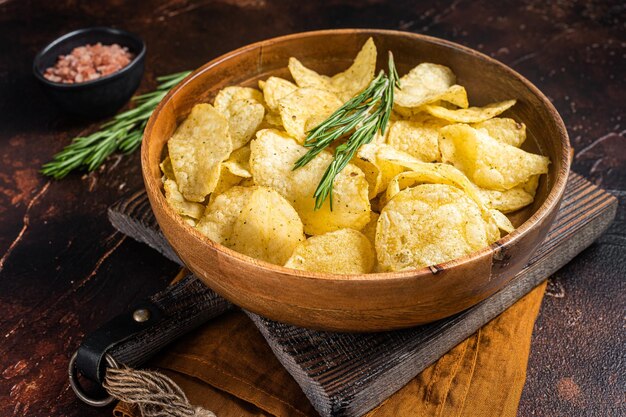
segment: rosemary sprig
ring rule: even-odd
[[[323,122],[307,133],[304,146],[312,148],[294,164],[294,170],[305,165],[316,157],[319,153],[336,140],[350,134],[346,142],[338,146],[335,150],[333,160],[326,170],[314,194],[316,200],[315,209],[320,209],[326,199],[330,197],[330,207],[332,211],[332,192],[334,179],[349,162],[361,146],[371,142],[378,131],[384,135],[390,117],[394,99],[394,87],[399,87],[398,76],[395,66],[392,53],[389,51],[388,68],[388,74],[381,70],[377,77],[371,81],[367,88],[344,104]]]
[[[53,157],[53,160],[42,166],[41,173],[56,179],[62,179],[71,172],[80,168],[92,171],[99,167],[107,157],[117,151],[129,153],[137,149],[141,143],[143,131],[152,112],[167,93],[191,72],[185,71],[156,78],[159,83],[155,91],[133,97],[131,100],[136,103],[136,107],[114,116],[111,120],[101,125],[100,130],[89,135],[74,138],[71,143]]]

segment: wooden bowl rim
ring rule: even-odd
[[[246,45],[215,58],[192,72],[166,95],[153,112],[145,128],[141,149],[141,165],[144,182],[148,195],[152,194],[161,204],[167,215],[189,234],[202,241],[210,247],[238,261],[252,264],[263,271],[279,273],[297,278],[343,282],[348,281],[363,281],[382,280],[400,282],[434,274],[434,270],[445,270],[474,261],[491,254],[496,250],[513,244],[541,222],[559,204],[565,189],[570,168],[570,143],[566,128],[558,112],[547,97],[532,83],[516,71],[497,60],[473,49],[453,42],[430,36],[403,31],[379,29],[331,29],[302,32],[275,37]],[[472,55],[499,67],[506,73],[522,82],[532,93],[536,95],[547,109],[556,125],[561,145],[560,159],[562,168],[558,172],[553,186],[542,205],[528,219],[512,232],[490,245],[471,254],[435,265],[416,269],[392,272],[377,272],[366,274],[337,274],[297,270],[274,264],[248,256],[233,250],[211,240],[186,223],[167,203],[160,186],[150,173],[148,166],[148,145],[150,135],[163,107],[193,80],[221,63],[239,55],[271,44],[288,42],[297,39],[330,35],[349,35],[354,33],[387,35],[406,37],[451,48],[465,54]]]

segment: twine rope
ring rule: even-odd
[[[112,397],[127,403],[137,405],[143,417],[217,417],[214,413],[208,410],[191,405],[183,391],[175,382],[165,375],[157,371],[151,370],[137,370],[122,366],[108,368],[103,386]]]

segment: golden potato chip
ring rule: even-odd
[[[500,142],[519,148],[526,139],[526,127],[524,123],[519,123],[510,118],[502,118],[496,117],[485,121],[472,124],[472,127],[479,129],[485,129],[490,136]]]
[[[397,271],[425,267],[458,258],[487,246],[500,237],[492,235],[478,205],[458,188],[442,184],[424,184],[401,191],[383,208],[378,221],[376,237],[376,248],[379,266],[382,270]]]
[[[301,88],[311,88],[328,91],[332,90],[330,83],[330,77],[318,74],[317,72],[306,67],[295,57],[290,57],[288,64],[288,68],[296,84]]]
[[[301,88],[281,99],[279,105],[282,123],[287,132],[301,143],[304,143],[307,131],[315,127],[333,113],[342,103],[332,92],[310,88]]]
[[[229,242],[230,248],[249,256],[282,266],[292,254],[296,246],[305,240],[305,236],[303,232],[303,225],[294,208],[278,192],[266,187],[256,187],[233,226],[233,231]]]
[[[505,214],[500,211],[495,209],[490,210],[491,215],[499,229],[508,233],[512,232],[515,228],[511,222]]]
[[[250,146],[249,144],[232,152],[230,158],[221,164],[233,174],[238,176],[242,178],[248,178],[252,176],[250,169]]]
[[[522,188],[528,193],[533,196],[533,199],[535,197],[539,182],[540,175],[532,175],[527,182],[522,185]]]
[[[533,203],[538,185],[539,175],[533,175],[528,181],[505,191],[501,191],[479,188],[480,194],[484,204],[491,209],[496,209],[504,213],[513,212]]]
[[[374,266],[376,255],[368,238],[358,231],[351,229],[341,229],[336,231],[312,237],[296,246],[289,260],[285,263],[285,267],[301,270],[338,274],[363,274],[371,272]]]
[[[278,128],[282,129],[283,127],[282,121],[281,117],[279,113],[270,112],[266,112],[264,120],[264,122],[259,129],[260,130],[263,128]]]
[[[298,86],[312,88],[329,91],[337,95],[343,102],[347,101],[361,91],[365,89],[374,77],[376,62],[377,51],[372,38],[369,38],[357,55],[352,65],[346,70],[331,77],[325,75],[321,75],[314,71],[305,67],[300,61],[292,57],[289,61],[289,69],[293,78]]]
[[[439,144],[443,161],[450,163],[462,171],[479,187],[495,190],[504,191],[526,182],[534,175],[548,173],[549,158],[529,153],[510,145],[499,142],[492,138],[483,130],[478,130],[464,124],[457,124],[444,127],[440,131],[440,137]]]
[[[462,109],[465,109],[469,107],[469,103],[466,90],[463,86],[454,84],[438,97],[438,100],[447,103],[454,105]]]
[[[240,185],[244,179],[249,179],[253,176],[250,171],[249,161],[250,155],[250,146],[247,145],[232,152],[228,160],[221,163],[221,167],[218,181],[216,186],[211,195],[211,198],[215,198],[216,196],[237,185]]]
[[[424,162],[435,162],[440,161],[440,155],[438,141],[439,133],[439,129],[447,124],[447,123],[438,119],[429,117],[416,120],[404,120],[393,122],[389,130],[389,135],[386,142],[391,146],[399,150],[407,153]]]
[[[203,215],[196,226],[197,230],[215,242],[229,246],[231,237],[235,223],[250,198],[256,187],[244,187],[236,186],[227,190],[223,193],[211,199]]]
[[[315,235],[344,228],[362,229],[370,220],[370,206],[368,196],[368,184],[362,171],[352,164],[348,164],[334,179],[332,199],[334,209],[330,211],[329,200],[318,210],[314,210],[315,204],[314,193],[325,171],[333,158],[328,152],[323,152],[303,167],[293,170],[294,164],[308,150],[286,134],[275,130],[267,129],[258,132],[256,139],[251,142],[251,150],[250,165],[254,180],[257,184],[273,188],[289,201],[296,210],[303,222],[305,233]]]
[[[201,202],[212,192],[216,185],[219,177],[220,163],[228,158],[232,150],[232,143],[229,135],[228,122],[221,113],[209,104],[204,103],[194,106],[189,116],[180,125],[169,140],[168,145],[169,154],[176,182],[181,193],[187,200]]]
[[[367,160],[359,158],[357,154],[351,161],[351,162],[363,172],[366,180],[368,184],[368,197],[370,200],[376,197],[379,191],[378,190],[380,187],[380,177],[381,177],[379,169],[374,164]]]
[[[224,166],[224,163],[220,164],[220,169],[219,178],[215,188],[211,194],[211,199],[215,198],[218,195],[223,193],[229,189],[239,184],[243,178],[241,176],[235,175],[232,171]]]
[[[266,81],[264,80],[259,80],[258,83],[258,87],[263,93],[266,83]]]
[[[402,172],[392,179],[387,187],[386,200],[389,200],[402,189],[409,186],[420,183],[428,183],[445,184],[457,187],[464,191],[472,199],[481,206],[482,201],[478,192],[478,188],[459,170],[453,166],[441,163],[426,163],[418,160],[412,156],[388,146],[379,148],[377,155],[378,159],[386,160],[390,163],[396,164],[411,170],[410,172]]]
[[[520,209],[530,204],[534,201],[534,196],[524,190],[523,186],[517,186],[513,188],[505,191],[490,190],[482,188],[478,188],[484,204],[489,208],[498,210],[504,213],[512,212]]]
[[[228,108],[233,101],[246,99],[255,101],[264,105],[264,97],[262,92],[254,88],[234,86],[228,86],[219,91],[214,100],[214,106],[216,110],[225,115],[226,118],[230,117]]]
[[[368,194],[370,199],[372,199],[385,190],[392,178],[404,170],[402,166],[389,162],[386,160],[377,158],[377,153],[380,148],[388,145],[371,143],[361,146],[354,157],[351,162],[362,170],[369,185],[369,190]]]
[[[281,99],[297,90],[298,86],[287,80],[277,77],[269,77],[266,81],[263,90],[263,95],[267,106],[270,112],[279,112],[279,102]]]
[[[159,165],[164,176],[169,179],[173,179],[175,178],[172,165],[171,160],[169,156],[167,156],[161,163],[160,165]]]
[[[447,67],[431,63],[421,63],[404,76],[400,78],[400,88],[395,90],[394,99],[394,103],[398,108],[401,114],[411,110],[402,110],[405,108],[416,108],[426,104],[441,100],[449,102],[463,108],[468,106],[467,94],[464,87],[455,84],[456,78],[453,72]]]
[[[255,100],[251,99],[238,99],[231,102],[227,109],[226,113],[228,118],[229,130],[230,135],[233,145],[233,149],[237,149],[247,144],[254,135],[264,119],[265,109],[262,104]]]
[[[186,200],[180,192],[176,183],[173,179],[164,178],[163,183],[166,201],[179,215],[189,217],[196,220],[201,217],[205,209],[203,205],[199,203]]]
[[[427,105],[423,106],[423,110],[435,117],[452,122],[459,123],[476,123],[483,122],[496,116],[502,113],[511,107],[516,103],[516,100],[501,101],[503,102],[492,103],[483,107],[471,107],[463,109],[459,109],[455,110],[446,108],[442,106],[432,105]]]
[[[377,154],[379,159],[384,159],[392,163],[402,166],[411,170],[407,172],[403,172],[399,174],[391,180],[387,188],[384,199],[382,195],[380,204],[384,206],[397,194],[403,189],[414,185],[428,183],[450,185],[458,188],[464,192],[478,206],[487,225],[487,229],[491,238],[495,241],[499,236],[495,220],[489,210],[484,204],[477,186],[470,181],[462,172],[453,166],[441,163],[427,163],[420,161],[409,155],[390,147],[381,147]]]
[[[376,232],[378,217],[379,219],[379,214],[372,211],[370,220],[366,226],[360,231],[366,236],[374,248],[375,242]]]
[[[332,91],[336,93],[344,103],[365,89],[374,78],[376,66],[377,50],[372,38],[369,38],[358,53],[352,65],[346,70],[333,76],[330,80]]]

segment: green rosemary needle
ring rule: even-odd
[[[53,157],[53,160],[42,166],[41,173],[60,180],[74,170],[83,169],[92,171],[99,167],[110,155],[117,151],[129,153],[137,149],[141,143],[144,129],[151,114],[158,104],[169,91],[191,72],[187,71],[156,78],[159,83],[155,91],[133,97],[132,101],[136,102],[136,107],[114,116],[111,120],[101,125],[100,130],[89,135],[74,138],[71,143]]]
[[[386,130],[393,106],[394,96],[394,88],[399,87],[398,76],[395,66],[392,53],[389,51],[388,68],[388,74],[381,70],[379,74],[370,83],[367,88],[344,104],[319,125],[307,133],[304,146],[312,148],[294,164],[294,170],[303,166],[312,160],[323,150],[337,139],[350,135],[346,142],[338,146],[335,150],[333,160],[326,170],[314,194],[316,200],[315,209],[320,209],[326,199],[330,197],[330,207],[332,211],[332,192],[334,179],[346,166],[362,145],[370,143],[379,130],[383,136]]]

